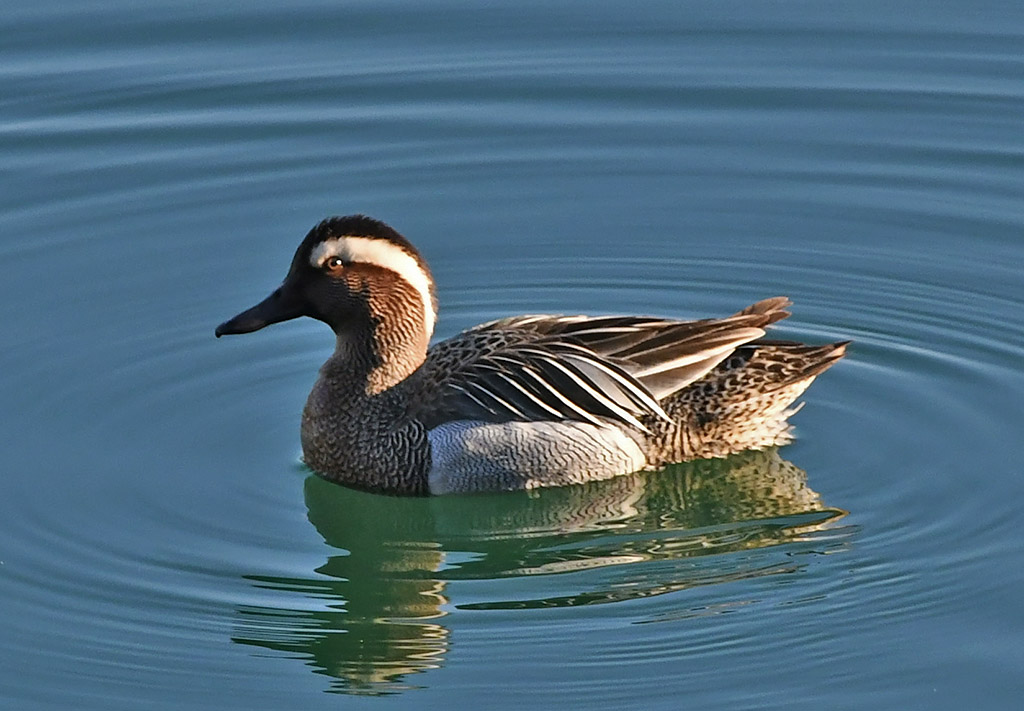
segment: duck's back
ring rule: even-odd
[[[720,456],[789,442],[789,407],[817,375],[843,356],[845,343],[814,347],[796,343],[761,340],[764,327],[788,315],[786,298],[764,300],[728,318],[682,321],[634,317],[525,316],[488,323],[434,346],[414,378],[412,411],[428,430],[432,448],[431,491],[440,492],[549,486],[598,479],[683,460]]]

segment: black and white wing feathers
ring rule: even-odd
[[[563,419],[602,424],[610,421],[645,431],[651,418],[668,419],[659,401],[702,377],[741,345],[764,336],[763,327],[786,316],[787,299],[764,300],[729,318],[683,321],[638,317],[598,317],[536,315],[515,317],[483,324],[434,346],[418,374],[417,416],[430,427],[452,419],[481,419],[490,421]]]

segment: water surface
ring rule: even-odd
[[[0,433],[0,706],[22,709],[449,707],[722,708],[1011,708],[1024,692],[1024,559],[1020,430],[1024,375],[1024,133],[1024,12],[1012,3],[529,3],[497,8],[452,1],[429,7],[400,2],[207,5],[39,2],[6,12],[0,54],[0,141],[6,176],[0,195],[0,400],[5,426]],[[245,338],[213,340],[212,328],[278,284],[303,233],[324,216],[360,211],[391,222],[423,250],[438,281],[441,338],[484,320],[525,312],[639,313],[683,317],[726,315],[762,297],[790,295],[795,313],[774,334],[814,342],[854,339],[849,356],[811,386],[792,446],[586,486],[508,495],[405,500],[353,492],[319,480],[299,463],[298,413],[332,339],[320,323],[287,323]]]

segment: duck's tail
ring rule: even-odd
[[[661,404],[673,422],[655,423],[648,444],[649,462],[653,466],[675,461],[725,456],[748,449],[760,449],[787,443],[792,440],[791,427],[786,420],[800,408],[791,406],[817,376],[844,356],[848,341],[816,346],[784,341],[760,340],[740,347],[702,378],[667,398]]]

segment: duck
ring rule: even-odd
[[[273,324],[305,316],[327,323],[335,334],[334,351],[321,368],[303,409],[300,430],[304,464],[323,478],[349,487],[390,495],[416,496],[532,489],[586,483],[691,460],[713,458],[787,444],[793,437],[788,418],[800,408],[793,404],[816,377],[844,356],[849,340],[818,345],[766,338],[766,328],[789,316],[787,297],[766,298],[727,317],[687,320],[642,316],[529,314],[489,321],[431,345],[438,312],[436,285],[424,258],[408,239],[384,222],[361,214],[326,218],[310,230],[296,250],[284,280],[267,298],[216,327],[215,336],[251,333]]]

